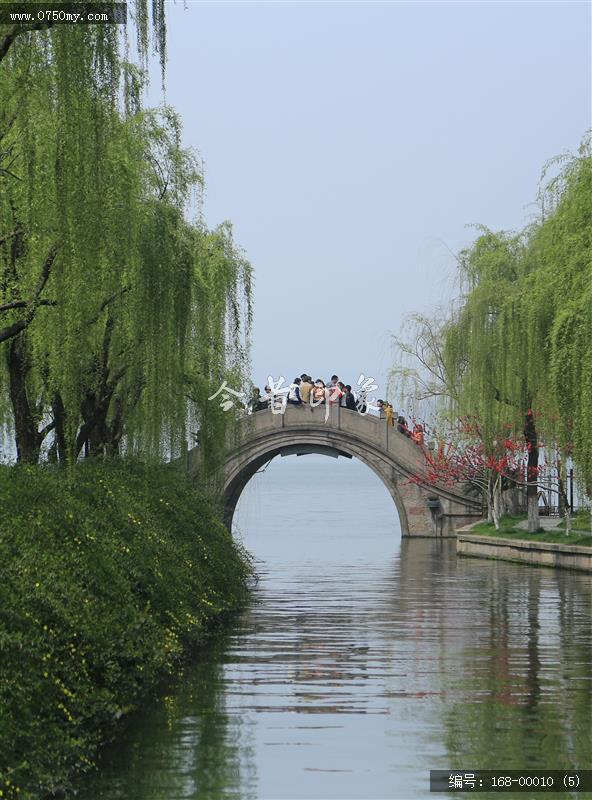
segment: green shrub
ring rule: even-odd
[[[211,502],[189,485],[183,473],[171,467],[148,468],[135,462],[86,463],[66,471],[55,467],[0,467],[0,798],[30,798],[69,787],[74,776],[91,768],[98,746],[112,736],[118,720],[134,708],[161,679],[175,673],[180,661],[219,616],[243,603],[248,590],[249,560],[233,541]]]

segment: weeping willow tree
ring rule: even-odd
[[[113,26],[61,27],[44,32],[22,30],[2,52],[0,119],[0,272],[1,422],[14,432],[19,460],[35,463],[44,449],[56,460],[73,461],[82,454],[115,454],[121,449],[155,455],[170,454],[183,448],[188,422],[197,423],[206,444],[228,420],[206,405],[203,387],[245,369],[250,318],[250,266],[233,243],[229,225],[212,232],[186,219],[191,197],[202,188],[202,178],[195,156],[181,146],[180,120],[170,108],[148,113],[140,108],[141,71],[120,61],[118,36]],[[147,25],[144,4],[137,3],[140,54],[146,53]],[[163,54],[162,17],[156,12],[157,43]]]
[[[528,258],[536,267],[529,289],[532,299],[529,309],[528,329],[532,338],[544,337],[545,345],[544,371],[539,374],[538,395],[540,404],[545,410],[546,434],[562,454],[561,465],[565,465],[569,454],[576,463],[582,490],[592,497],[592,140],[588,134],[575,156],[564,156],[549,163],[548,168],[558,167],[557,175],[543,184],[540,198],[546,216],[531,237]]]
[[[529,263],[525,256],[527,249],[526,234],[495,233],[484,228],[473,246],[461,253],[460,266],[465,292],[445,332],[445,359],[459,389],[454,408],[459,415],[477,419],[480,436],[488,453],[493,457],[497,455],[504,439],[517,437],[521,426],[527,450],[527,498],[529,530],[538,530],[538,473],[539,451],[534,407],[538,373],[543,359],[544,341],[530,338],[527,333],[526,318],[528,307],[524,294],[524,285],[529,279]],[[500,488],[500,477],[492,474],[490,494],[494,504]]]
[[[492,459],[497,457],[505,439],[523,440],[527,455],[526,481],[529,531],[538,529],[539,443],[544,442],[546,454],[556,454],[559,477],[558,491],[566,509],[565,466],[569,456],[575,460],[584,490],[590,495],[592,486],[592,203],[592,164],[589,136],[585,138],[577,156],[554,160],[549,166],[560,166],[553,180],[543,180],[540,198],[544,214],[520,233],[494,232],[482,226],[475,242],[458,256],[462,293],[446,318],[433,320],[415,316],[412,341],[398,341],[399,363],[393,374],[412,383],[416,396],[433,401],[450,416],[475,419],[479,436]],[[488,505],[494,501],[492,485]]]
[[[543,182],[541,193],[543,216],[518,235],[485,231],[460,259],[467,290],[446,334],[446,358],[451,369],[456,369],[461,388],[459,411],[475,411],[482,425],[485,439],[492,448],[507,431],[516,431],[522,425],[528,453],[527,488],[529,531],[538,529],[538,482],[539,442],[544,442],[547,456],[556,457],[560,503],[567,509],[565,467],[568,457],[573,457],[587,494],[592,486],[592,383],[591,379],[592,351],[592,161],[589,136],[585,137],[576,157],[564,157],[549,164],[561,167],[553,179]]]

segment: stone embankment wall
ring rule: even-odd
[[[553,543],[510,539],[467,534],[458,531],[456,548],[458,554],[463,555],[514,561],[540,566],[547,566],[587,572],[592,572],[592,548],[575,545],[566,545]]]

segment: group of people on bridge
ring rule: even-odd
[[[304,373],[294,379],[289,387],[280,388],[272,383],[265,386],[265,392],[262,396],[260,388],[255,388],[248,408],[251,413],[271,408],[276,413],[282,413],[288,404],[298,407],[308,406],[313,407],[323,405],[327,407],[335,405],[366,415],[371,409],[385,420],[387,425],[396,427],[399,432],[421,445],[424,443],[424,426],[418,422],[410,428],[404,416],[395,413],[391,404],[385,400],[378,400],[375,404],[368,398],[369,382],[364,383],[356,394],[353,390],[351,384],[345,384],[335,373],[327,383],[319,377],[314,381],[308,373]],[[377,388],[374,384],[371,389]]]
[[[423,445],[425,438],[425,432],[424,425],[420,423],[416,423],[410,428],[405,417],[401,415],[397,415],[394,411],[392,406],[388,401],[378,400],[377,403],[380,412],[380,416],[385,418],[387,425],[395,426],[395,416],[396,418],[396,425],[398,432],[406,436],[414,441],[418,444]]]
[[[337,375],[333,375],[327,383],[320,378],[313,381],[312,377],[304,372],[300,377],[296,377],[290,385],[284,389],[274,386],[266,385],[263,396],[259,388],[255,388],[250,406],[252,412],[274,407],[274,403],[290,404],[296,406],[309,405],[313,407],[325,404],[336,405],[364,414],[369,410],[369,403],[366,389],[362,388],[356,395],[352,390],[352,386],[341,381]]]

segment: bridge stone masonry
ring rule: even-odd
[[[421,477],[425,472],[425,460],[420,446],[378,417],[359,413],[331,404],[327,420],[325,406],[287,406],[283,414],[273,414],[269,408],[240,419],[229,442],[220,480],[222,487],[227,523],[230,528],[236,506],[244,488],[252,476],[275,456],[302,455],[315,453],[335,457],[357,458],[373,470],[381,479],[393,498],[400,518],[402,535],[410,537],[455,537],[457,529],[481,517],[481,506],[463,493],[460,487],[451,488],[422,481]],[[187,453],[188,471],[195,476],[199,468],[199,449],[195,448]]]

